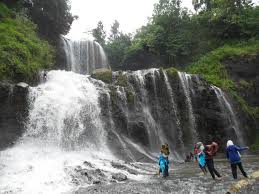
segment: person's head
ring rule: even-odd
[[[165,149],[165,145],[163,144],[161,147],[161,153],[164,153]]]
[[[227,143],[227,147],[232,146],[230,145],[234,145],[232,140],[228,140]]]
[[[199,149],[202,151],[205,149],[204,145],[202,144]]]

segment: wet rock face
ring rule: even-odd
[[[240,91],[242,95],[251,106],[259,106],[259,97],[258,99],[259,91],[259,53],[256,53],[258,54],[239,57],[224,59],[223,63],[227,69],[230,75],[236,82],[240,87]],[[246,82],[247,84],[244,83]]]
[[[248,55],[240,57],[228,58],[221,62],[225,65],[225,66],[228,72],[231,77],[236,83],[238,87],[239,91],[239,93],[251,107],[259,107],[259,97],[258,99],[259,93],[259,53],[257,53],[253,55]],[[259,119],[257,119],[257,124],[255,127],[254,121],[245,114],[244,114],[240,112],[238,116],[242,123],[246,123],[247,128],[254,129],[259,129]],[[252,135],[247,135],[251,142],[255,141],[254,140],[254,136]],[[238,104],[236,104],[237,108]]]
[[[20,137],[24,130],[24,127],[23,122],[25,121],[27,114],[27,103],[28,85],[25,83],[21,83],[14,85],[8,83],[0,82],[0,150],[4,148],[13,144],[18,137]]]
[[[169,73],[165,71],[156,69],[151,69],[132,72],[122,72],[127,82],[120,86],[115,78],[111,84],[107,84],[106,94],[100,96],[100,102],[103,119],[109,129],[108,136],[108,145],[120,159],[137,160],[143,157],[143,153],[148,155],[150,153],[158,152],[159,148],[162,143],[169,143],[171,149],[181,155],[193,149],[193,145],[198,141],[202,141],[207,144],[214,140],[220,144],[220,149],[224,151],[226,140],[231,139],[236,142],[243,136],[245,140],[249,137],[245,134],[251,135],[247,122],[249,118],[244,116],[240,123],[238,109],[232,106],[233,100],[220,89],[210,85],[204,80],[196,75],[190,75],[183,73]],[[147,161],[148,157],[144,156],[143,161]],[[244,133],[241,131],[249,131],[248,133]]]

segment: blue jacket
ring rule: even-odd
[[[226,155],[229,160],[231,164],[239,163],[241,160],[240,156],[238,152],[238,151],[242,151],[248,149],[248,147],[240,147],[235,145],[231,145],[227,147],[226,151]]]
[[[168,167],[169,161],[161,154],[159,158],[159,162],[158,163],[161,169],[164,169],[167,165]]]
[[[198,154],[199,160],[198,160],[200,165],[203,167],[204,167],[206,163],[205,160],[205,154],[206,153],[202,152]]]

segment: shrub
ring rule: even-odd
[[[28,19],[22,16],[16,15],[12,11],[8,10],[4,4],[0,3],[0,11],[5,10],[0,15],[0,76],[0,80],[3,79],[17,81],[31,81],[35,77],[37,73],[40,69],[49,68],[53,63],[53,57],[54,51],[52,47],[45,41],[40,39],[37,35],[36,31],[37,27]],[[10,18],[13,13],[14,17]]]

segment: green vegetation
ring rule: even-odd
[[[168,75],[169,76],[173,78],[177,77],[178,75],[178,70],[176,68],[172,67],[167,69],[166,70],[166,71]]]
[[[127,87],[128,86],[127,79],[126,75],[122,73],[124,72],[120,71],[119,70],[118,75],[116,78],[116,83],[115,84],[123,87]]]
[[[97,71],[91,76],[94,78],[102,81],[106,83],[111,84],[112,82],[112,71],[110,70],[100,70],[102,71]]]
[[[37,35],[36,30],[37,30],[36,25],[26,18],[15,13],[9,9],[2,3],[0,3],[0,80],[3,79],[19,81],[28,81],[32,80],[40,69],[49,68],[53,63],[53,56],[54,52],[51,46],[47,42],[40,39]]]
[[[138,29],[133,39],[130,34],[125,34],[119,31],[119,22],[115,21],[111,27],[110,36],[107,41],[106,37],[107,33],[100,26],[98,22],[97,28],[93,30],[93,35],[97,41],[103,45],[108,55],[112,68],[117,69],[127,69],[127,65],[135,64],[139,64],[139,60],[152,55],[158,57],[165,64],[173,65],[191,64],[196,61],[205,54],[215,49],[222,47],[227,43],[232,44],[240,41],[245,42],[252,38],[258,40],[259,22],[259,6],[253,6],[250,0],[195,0],[192,2],[196,12],[194,13],[187,9],[182,7],[181,0],[160,0],[155,4],[153,14],[148,24]],[[215,68],[215,71],[222,71],[220,70]]]
[[[250,107],[247,103],[238,93],[238,85],[232,80],[231,80],[225,67],[221,62],[227,58],[248,55],[256,54],[259,50],[259,40],[254,41],[250,41],[231,45],[226,45],[215,50],[209,53],[203,57],[197,62],[187,67],[187,71],[190,73],[202,75],[209,83],[217,86],[226,90],[230,92],[240,105],[243,110],[251,115],[255,117],[259,116],[258,107]],[[242,87],[245,85],[247,87],[251,84],[241,81]]]
[[[254,85],[252,84],[254,83],[248,82],[247,81],[242,79],[242,80],[239,81],[239,84],[240,88],[245,89],[250,88]]]
[[[259,51],[259,40],[256,41],[253,41],[240,43],[231,45],[226,45],[215,50],[202,57],[199,61],[187,67],[187,71],[191,73],[197,74],[201,74],[208,82],[217,86],[225,89],[228,90],[228,89],[235,90],[235,86],[234,82],[230,79],[224,65],[220,62],[224,59],[231,57],[249,55],[253,54]]]
[[[254,152],[259,152],[259,132],[257,132],[256,139],[255,143],[250,147],[250,150]]]
[[[125,93],[126,91],[127,103],[130,104],[134,104],[135,100],[135,94],[128,88],[126,88],[126,89]]]
[[[33,4],[28,9],[28,14],[31,18],[33,22],[37,24],[40,36],[49,41],[51,44],[56,45],[59,39],[60,35],[66,35],[69,31],[72,23],[74,19],[77,19],[77,16],[73,16],[70,12],[70,5],[69,0],[33,0]]]

